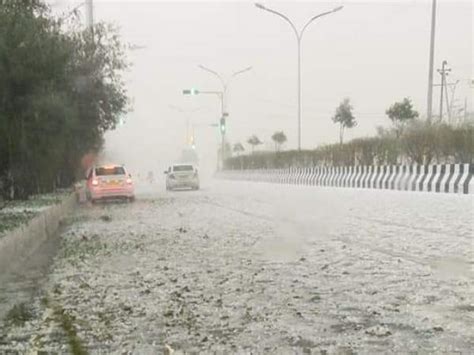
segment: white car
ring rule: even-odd
[[[166,177],[166,190],[172,190],[180,188],[190,188],[197,191],[200,187],[199,177],[197,168],[191,164],[174,164],[165,171]]]

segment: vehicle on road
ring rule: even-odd
[[[198,190],[200,188],[200,184],[198,172],[197,168],[192,164],[174,164],[165,171],[166,177],[166,190],[171,190],[185,188],[190,188],[194,190]]]
[[[112,165],[93,166],[88,172],[86,179],[86,190],[87,198],[93,203],[99,200],[116,199],[125,199],[131,202],[135,199],[135,193],[133,181],[131,175],[126,170],[124,166],[112,164]]]

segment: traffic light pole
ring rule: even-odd
[[[225,156],[224,149],[225,151],[225,132],[226,118],[225,118],[227,115],[224,110],[224,91],[199,91],[199,94],[213,94],[218,96],[220,100],[221,108],[220,128],[221,138],[221,170],[225,169],[224,168]]]
[[[226,122],[226,118],[229,114],[226,112],[227,100],[227,89],[230,82],[233,78],[252,69],[252,67],[248,67],[235,72],[231,76],[226,82],[221,75],[215,71],[200,64],[198,67],[218,77],[222,85],[222,91],[220,96],[221,100],[221,117],[220,121],[221,143],[221,170],[225,169],[224,168],[225,156],[225,144]]]
[[[183,95],[194,95],[207,94],[216,95],[220,98],[221,113],[220,124],[219,124],[221,136],[221,168],[223,171],[225,156],[224,158],[225,138],[225,123],[226,125],[225,117],[227,117],[227,113],[225,112],[224,105],[224,91],[201,91],[194,89],[188,90],[183,90]]]

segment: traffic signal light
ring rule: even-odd
[[[221,134],[225,134],[226,130],[226,120],[223,116],[220,120],[220,128]]]
[[[194,88],[190,89],[187,89],[183,90],[183,95],[195,95],[199,94],[199,90],[198,90]]]

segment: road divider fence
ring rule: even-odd
[[[268,169],[244,170],[227,170],[218,173],[218,177],[224,179],[294,185],[378,189],[383,189],[409,191],[419,191],[443,193],[474,194],[474,164],[438,164],[436,165],[410,165],[334,167],[328,166],[305,168]]]

